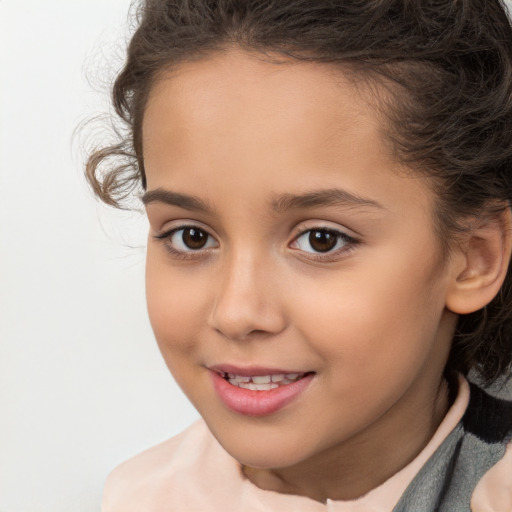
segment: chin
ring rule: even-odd
[[[213,434],[226,451],[241,464],[247,466],[260,469],[282,468],[292,466],[301,462],[308,457],[303,442],[298,441],[294,436],[289,436],[288,439],[284,439],[283,431],[277,436],[266,435],[263,428],[261,433],[256,435],[246,435],[249,434],[243,431],[230,433],[224,432],[218,433],[211,428]],[[302,446],[302,450],[297,449]]]
[[[253,450],[247,451],[249,450],[231,451],[227,450],[241,465],[259,469],[273,469],[291,467],[301,462],[302,458],[298,455],[296,449],[294,454],[266,450],[264,451],[257,452]]]

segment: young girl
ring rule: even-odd
[[[154,333],[168,368],[203,418],[186,431],[121,465],[107,480],[102,512],[235,511],[444,511],[512,512],[512,404],[491,396],[465,379],[471,370],[486,385],[509,373],[512,357],[512,274],[508,271],[512,245],[510,201],[512,197],[512,30],[501,0],[147,0],[140,7],[138,28],[130,42],[126,65],[115,82],[112,99],[128,135],[116,145],[98,149],[88,161],[87,176],[97,196],[117,207],[139,190],[150,224],[147,254],[147,302]]]

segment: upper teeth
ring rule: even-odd
[[[267,390],[274,389],[282,385],[289,384],[304,375],[298,373],[252,376],[239,376],[229,373],[227,376],[228,380],[231,384],[245,389],[258,390]]]

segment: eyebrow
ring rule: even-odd
[[[210,214],[213,212],[213,208],[210,207],[208,203],[197,197],[179,193],[159,188],[154,190],[148,191],[141,198],[144,205],[147,205],[151,203],[158,202],[174,206],[177,206],[190,211],[197,211]]]
[[[382,209],[386,209],[376,201],[358,196],[345,190],[332,188],[334,189],[316,190],[299,195],[289,194],[284,194],[272,200],[269,204],[273,210],[279,213],[297,209],[304,209],[322,206],[363,207],[368,207]],[[159,188],[146,192],[141,198],[144,205],[157,202],[180,207],[187,210],[212,214],[214,210],[208,203],[198,197],[179,193]]]
[[[275,199],[271,203],[272,209],[278,212],[282,212],[295,209],[302,209],[311,208],[319,206],[365,207],[377,208],[385,210],[386,208],[376,201],[371,199],[358,196],[345,190],[333,188],[333,189],[316,190],[299,195],[285,194]]]

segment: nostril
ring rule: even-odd
[[[242,341],[259,340],[278,333],[282,331],[286,325],[283,312],[275,296],[271,297],[267,292],[257,292],[253,286],[252,293],[245,293],[244,289],[240,290],[241,286],[236,287],[236,282],[232,282],[230,286],[226,287],[213,303],[208,322],[209,326],[224,337],[233,340]]]

